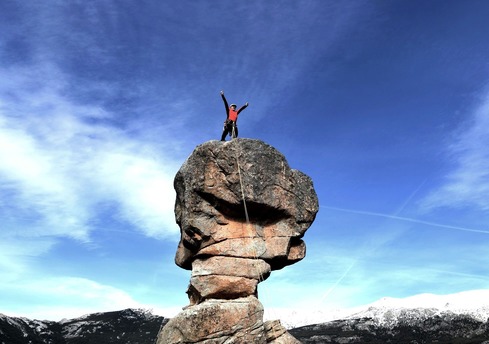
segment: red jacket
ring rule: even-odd
[[[238,117],[239,112],[236,110],[231,109],[233,108],[228,108],[228,112],[227,119],[231,120],[232,121],[236,122]]]
[[[237,122],[238,117],[239,113],[247,107],[247,105],[246,104],[242,106],[239,110],[232,110],[229,106],[224,94],[221,94],[225,107],[227,115],[227,120],[230,120],[234,122]]]

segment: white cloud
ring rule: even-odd
[[[15,293],[21,297],[31,298],[35,294],[35,299],[30,303],[23,303],[19,307],[15,303],[2,305],[2,312],[12,316],[20,316],[43,320],[60,320],[64,318],[70,318],[79,317],[85,314],[118,310],[128,308],[148,308],[147,306],[136,301],[128,294],[124,291],[114,287],[98,283],[88,279],[73,277],[61,277],[39,278],[38,277],[20,285],[9,287],[5,285],[0,285],[0,289],[3,292],[13,293],[8,289],[16,288]]]
[[[30,224],[22,228],[22,235],[67,236],[80,240],[89,240],[89,233],[95,229],[91,224],[99,218],[114,215],[148,236],[157,237],[173,236],[178,232],[173,215],[174,192],[172,184],[177,165],[166,152],[158,151],[155,144],[142,137],[132,137],[121,129],[107,122],[114,118],[112,114],[94,106],[74,104],[63,96],[63,78],[50,67],[38,67],[37,79],[33,80],[24,69],[5,71],[5,81],[0,86],[0,92],[4,96],[0,108],[0,186],[2,193],[0,201],[0,213],[3,217]],[[99,212],[108,202],[118,213],[109,215]],[[39,78],[46,80],[45,84],[34,89],[30,86],[39,82]]]
[[[484,211],[489,210],[489,173],[489,131],[489,94],[487,94],[484,100],[479,107],[475,110],[469,123],[455,138],[454,142],[449,148],[450,155],[453,159],[453,168],[446,176],[443,185],[433,192],[424,200],[422,204],[425,208],[430,209],[441,207],[459,207],[474,206]]]
[[[30,268],[29,266],[32,262],[32,257],[39,256],[49,251],[57,242],[52,238],[13,238],[9,237],[9,233],[5,234],[5,228],[2,228],[2,233],[0,236],[0,274],[2,278],[0,282],[0,290],[4,284],[5,285],[17,286],[19,281],[23,279],[25,275],[29,275]]]
[[[162,166],[160,162],[147,157],[139,157],[137,154],[114,150],[99,152],[95,159],[99,168],[97,180],[105,189],[99,198],[113,198],[117,200],[121,209],[120,216],[133,225],[140,228],[145,234],[156,237],[164,235],[163,229],[174,235],[178,229],[174,221],[173,208],[175,197],[173,187],[173,177],[166,171],[172,167]]]
[[[72,189],[71,179],[59,164],[62,164],[63,159],[60,155],[64,152],[45,149],[31,136],[24,130],[9,129],[9,122],[0,128],[0,154],[3,158],[0,167],[1,178],[0,183],[1,188],[11,190],[10,194],[15,196],[8,200],[3,199],[4,205],[8,204],[10,208],[14,208],[28,216],[39,215],[43,217],[43,221],[46,225],[46,235],[54,235],[65,226],[70,231],[64,234],[81,239],[85,238],[88,230],[85,225],[87,218],[86,210],[79,206],[80,203]]]

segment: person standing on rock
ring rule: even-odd
[[[238,110],[235,109],[237,108],[236,104],[232,104],[229,106],[222,90],[220,93],[224,103],[226,111],[227,116],[223,126],[223,130],[221,138],[221,141],[225,141],[226,135],[230,134],[235,139],[238,135],[237,121],[239,113],[243,110],[248,106],[248,102],[244,105]]]

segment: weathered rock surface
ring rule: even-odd
[[[267,343],[280,344],[300,344],[301,342],[291,335],[287,331],[282,325],[279,320],[274,320],[272,321],[268,321],[264,323],[264,328],[265,330]]]
[[[184,343],[258,343],[293,344],[299,342],[284,329],[278,321],[263,323],[263,308],[258,299],[257,285],[269,276],[271,272],[297,262],[305,257],[306,249],[302,237],[314,220],[318,209],[318,201],[311,179],[301,172],[290,168],[283,155],[272,147],[259,140],[236,139],[227,142],[211,141],[198,146],[182,166],[175,177],[174,186],[176,191],[175,216],[181,231],[181,238],[175,258],[176,265],[193,271],[187,292],[191,304],[167,324],[159,333],[157,344]]]
[[[210,141],[198,146],[177,173],[174,184],[177,194],[175,213],[182,235],[176,257],[177,265],[190,270],[196,256],[226,256],[263,259],[270,264],[272,270],[277,270],[301,260],[305,254],[305,245],[301,238],[314,220],[318,209],[318,203],[311,179],[301,172],[290,168],[284,156],[274,148],[258,140],[236,139],[228,142]],[[249,223],[246,222],[244,198],[249,217]]]
[[[180,343],[200,343],[205,344],[216,343],[266,343],[266,337],[264,332],[263,317],[263,308],[260,302],[253,296],[231,300],[219,299],[211,299],[196,305],[188,307],[173,318],[164,326],[158,336],[157,344]],[[235,339],[230,341],[230,337]]]

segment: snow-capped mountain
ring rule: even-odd
[[[402,299],[384,298],[366,306],[352,309],[331,311],[323,310],[290,310],[286,312],[275,310],[269,311],[265,317],[269,319],[281,319],[282,323],[289,328],[289,332],[303,343],[436,343],[441,344],[456,343],[489,344],[489,290],[477,290],[449,295],[440,295],[424,294]],[[121,311],[91,314],[83,317],[58,322],[33,320],[17,317],[11,317],[0,314],[0,344],[95,344],[102,343],[153,344],[160,327],[166,323],[168,319],[143,310],[126,309]]]
[[[351,310],[350,314],[334,320],[296,328],[289,330],[291,334],[304,343],[363,343],[367,342],[384,343],[467,343],[489,344],[489,290],[477,290],[448,295],[422,294],[402,299],[390,298],[384,298],[366,306]]]
[[[486,321],[489,317],[489,290],[475,290],[446,295],[421,294],[405,298],[397,298],[385,297],[370,304],[353,308],[343,309],[275,309],[269,310],[265,309],[265,318],[270,319],[275,319],[279,318],[284,326],[289,329],[307,325],[323,323],[341,319],[371,318],[376,324],[383,325],[395,325],[397,320],[402,318],[408,314],[422,318],[427,318],[441,313],[463,314],[468,315],[479,321]]]
[[[326,343],[366,343],[429,344],[433,343],[444,344],[489,344],[489,321],[479,321],[467,315],[461,314],[446,313],[424,318],[425,313],[416,309],[412,312],[406,309],[401,313],[399,321],[393,322],[388,325],[379,324],[370,318],[343,319],[315,325],[310,325],[289,330],[290,334],[304,344],[309,343],[321,344]]]
[[[407,317],[414,317],[418,320],[423,320],[439,315],[447,314],[460,315],[467,315],[478,321],[487,321],[489,318],[489,290],[476,290],[447,295],[421,294],[401,299],[385,297],[367,306],[363,309],[348,316],[347,319],[370,318],[380,325],[387,326],[394,326]]]
[[[162,325],[169,320],[146,311],[134,309],[127,309],[120,311],[90,314],[76,319],[64,320],[59,322],[32,320],[26,318],[12,317],[0,314],[0,344],[75,344],[94,344],[101,343],[136,344],[153,343],[157,333]]]

